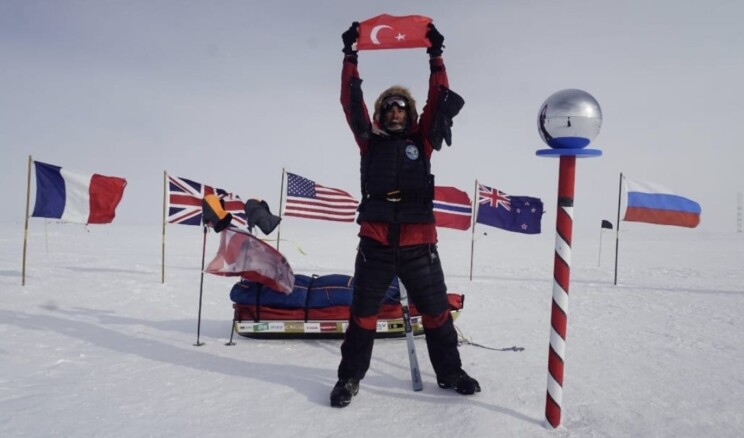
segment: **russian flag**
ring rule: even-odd
[[[472,206],[470,198],[465,192],[453,187],[441,186],[435,186],[434,200],[433,202],[435,221],[437,227],[442,227],[466,230],[470,228],[472,215]]]
[[[127,183],[124,178],[105,176],[97,174],[83,174],[75,173],[65,170],[60,167],[40,162],[34,160],[36,180],[36,200],[32,217],[56,218],[68,222],[88,224],[103,224],[112,222],[115,215],[115,210],[123,196],[124,189]]]
[[[700,223],[701,208],[698,203],[690,199],[673,193],[669,190],[661,186],[649,183],[644,183],[624,178],[627,195],[627,206],[623,220],[650,223],[662,225],[670,225],[693,228]]]

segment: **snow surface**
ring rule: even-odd
[[[200,228],[169,225],[166,230],[166,282],[161,284],[161,227],[89,226],[67,225],[32,219],[29,233],[26,287],[21,287],[23,228],[16,226],[0,228],[0,437],[147,437],[151,436],[348,437],[410,436],[445,437],[683,436],[744,437],[744,233],[719,234],[643,224],[621,224],[618,285],[613,285],[614,230],[574,236],[569,307],[562,426],[554,431],[544,423],[554,242],[554,233],[546,222],[542,235],[526,236],[481,226],[476,229],[474,280],[469,280],[471,232],[440,231],[440,247],[449,289],[465,294],[465,307],[456,324],[468,340],[491,348],[523,347],[525,351],[494,351],[466,344],[460,347],[465,369],[480,381],[483,392],[469,398],[437,388],[423,338],[415,340],[425,386],[422,392],[412,392],[404,339],[377,341],[370,370],[351,406],[344,409],[329,408],[328,395],[336,379],[340,340],[257,340],[236,336],[235,346],[228,346],[232,313],[229,291],[236,279],[205,275],[200,340],[206,344],[196,348],[202,238]],[[281,226],[281,248],[298,274],[352,273],[356,225],[288,219]],[[213,256],[219,239],[211,232],[207,237],[207,261]],[[601,267],[598,262],[600,235],[602,239]]]

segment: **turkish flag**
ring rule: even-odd
[[[431,43],[426,36],[428,29],[428,24],[432,22],[431,18],[419,15],[397,16],[383,14],[361,22],[359,29],[359,37],[357,43],[357,50],[397,49],[402,48],[430,47]]]
[[[285,257],[274,248],[247,232],[233,228],[228,228],[221,232],[221,238],[218,252],[213,260],[206,267],[205,272],[222,276],[240,276],[245,279],[260,283],[272,289],[289,294],[293,291],[294,281],[294,274]]]

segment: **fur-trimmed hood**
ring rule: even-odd
[[[418,125],[418,115],[416,107],[416,102],[411,94],[409,89],[399,85],[394,85],[381,93],[375,102],[373,119],[374,123],[379,129],[383,126],[380,120],[380,113],[382,102],[387,98],[391,96],[399,96],[405,99],[409,103],[406,109],[408,120],[408,130],[410,130]]]

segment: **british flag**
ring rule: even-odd
[[[168,219],[168,223],[190,225],[202,225],[202,199],[207,195],[214,194],[224,201],[224,209],[233,215],[233,225],[240,227],[246,227],[246,222],[244,208],[244,204],[238,196],[221,189],[209,186],[184,178],[168,175]]]

